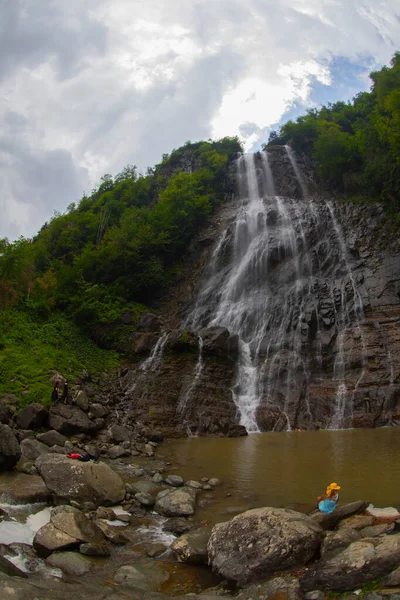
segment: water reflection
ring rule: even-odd
[[[249,497],[249,506],[287,506],[294,503],[314,504],[317,496],[324,492],[326,485],[335,480],[342,486],[341,501],[348,502],[361,499],[368,500],[378,506],[396,506],[400,504],[400,470],[398,458],[400,454],[400,430],[396,428],[382,428],[374,430],[313,431],[254,434],[245,438],[223,439],[198,438],[166,443],[160,448],[160,452],[180,465],[178,472],[186,479],[199,479],[204,476],[221,478],[225,482],[224,491],[231,489],[235,491],[235,502],[238,498]],[[228,502],[221,492],[215,492],[216,499],[220,506],[220,515]],[[216,505],[214,500],[211,507],[215,513]]]

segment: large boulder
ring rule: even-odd
[[[170,548],[175,551],[181,561],[197,564],[207,564],[208,559],[207,546],[211,532],[210,528],[204,526],[184,534],[172,543]]]
[[[67,441],[67,437],[58,432],[59,431],[51,430],[44,433],[37,435],[37,440],[45,444],[50,447],[57,445],[63,447],[66,441]]]
[[[97,423],[91,421],[85,413],[77,406],[59,404],[51,407],[49,415],[50,427],[63,435],[70,436],[80,433],[89,433],[95,431],[98,427]]]
[[[155,507],[154,506],[155,511],[162,515],[170,517],[181,516],[188,516],[194,514],[195,510],[197,492],[194,488],[186,487],[175,489],[169,489],[161,491],[157,496]]]
[[[71,549],[79,546],[79,540],[57,529],[52,523],[48,523],[39,529],[36,534],[33,541],[33,546],[39,556],[46,558],[48,556],[53,552],[67,549]]]
[[[66,456],[55,454],[47,454],[40,457],[36,460],[35,465],[50,490],[61,500],[74,500],[80,503],[91,502],[98,506],[105,506],[117,504],[125,498],[125,486],[120,476],[104,463],[82,462],[70,459]]]
[[[0,471],[9,470],[13,469],[13,468],[21,457],[21,450],[17,439],[12,429],[6,425],[0,423]]]
[[[239,347],[239,339],[237,335],[231,335],[228,329],[221,327],[208,327],[210,328],[205,328],[198,331],[198,335],[202,338],[204,351],[205,353],[214,354],[222,357],[231,356],[235,357],[237,355]]]
[[[39,456],[43,454],[48,454],[49,450],[48,446],[44,444],[37,440],[28,438],[21,441],[20,445],[22,457],[28,460],[35,461]]]
[[[47,425],[49,414],[48,409],[42,405],[38,403],[34,403],[27,406],[20,411],[17,416],[16,420],[17,424],[20,428],[25,430],[38,429],[43,426]]]
[[[228,522],[217,524],[212,530],[208,546],[209,562],[215,572],[224,578],[241,586],[251,582],[266,578],[274,572],[303,565],[311,559],[319,548],[324,533],[321,527],[306,515],[288,509],[268,508],[251,509],[238,515]]]
[[[371,540],[357,540],[344,549],[317,562],[311,568],[306,570],[300,582],[303,591],[322,590],[331,590],[344,591],[358,588],[370,581],[388,574],[400,564],[400,533]]]
[[[48,501],[51,495],[50,491],[45,484],[42,478],[37,475],[31,475],[23,473],[14,473],[11,480],[0,481],[0,495],[5,499],[14,504],[28,504]]]
[[[104,535],[97,525],[88,519],[83,512],[69,505],[65,505],[63,506],[59,506],[53,509],[51,515],[51,523],[59,530],[77,539],[82,542],[97,544],[101,544],[105,542],[105,538]]]

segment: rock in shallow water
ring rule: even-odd
[[[207,564],[208,555],[207,552],[207,544],[209,540],[211,532],[210,528],[206,527],[200,527],[181,536],[181,537],[174,541],[170,548],[176,552],[178,556],[183,562],[187,562],[195,564]]]
[[[82,504],[86,502],[92,502],[97,506],[104,505],[104,506],[117,504],[125,498],[125,486],[120,476],[104,463],[81,462],[56,454],[48,454],[37,458],[35,465],[47,486],[58,498],[63,499],[74,500]]]
[[[59,552],[52,555],[46,559],[47,564],[53,567],[61,569],[65,574],[75,576],[81,576],[88,572],[92,567],[92,565],[88,559],[84,558],[80,553],[74,552]]]
[[[194,514],[196,501],[197,491],[196,489],[183,487],[178,489],[164,490],[160,492],[157,496],[155,507],[155,511],[162,515],[170,517],[181,516],[188,516]]]
[[[313,557],[319,547],[324,534],[320,526],[306,515],[287,509],[265,508],[258,508],[242,513],[226,523],[219,523],[212,530],[208,546],[209,561],[214,571],[221,576],[241,586],[253,581],[264,579],[272,573],[304,564]]]

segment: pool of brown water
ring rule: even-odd
[[[328,484],[334,481],[341,485],[340,502],[367,500],[379,507],[400,505],[400,428],[382,428],[381,429],[290,432],[255,434],[242,438],[192,438],[168,441],[161,445],[158,452],[178,467],[175,471],[187,479],[199,479],[203,477],[216,477],[223,480],[224,485],[218,488],[202,501],[196,517],[207,520],[211,523],[229,519],[234,514],[251,507],[265,506],[311,508],[317,496],[323,493]]]

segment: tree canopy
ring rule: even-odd
[[[242,149],[238,138],[225,138],[215,142],[188,143],[164,156],[162,162],[141,175],[135,166],[129,165],[114,177],[109,174],[103,176],[98,187],[76,204],[72,202],[64,214],[56,213],[33,239],[20,239],[12,243],[5,239],[0,240],[0,301],[2,309],[19,308],[43,316],[56,309],[63,311],[85,327],[95,323],[112,321],[132,302],[152,303],[154,296],[173,281],[186,246],[199,227],[207,222],[215,208],[224,199],[224,185],[228,164]]]
[[[359,93],[351,102],[338,102],[310,110],[295,121],[290,120],[282,126],[279,132],[271,132],[267,145],[290,144],[297,151],[307,153],[315,159],[320,177],[330,187],[348,194],[369,197],[382,201],[389,213],[399,214],[400,210],[400,54],[398,51],[392,59],[389,67],[385,66],[380,70],[370,74],[372,82],[371,91]]]

